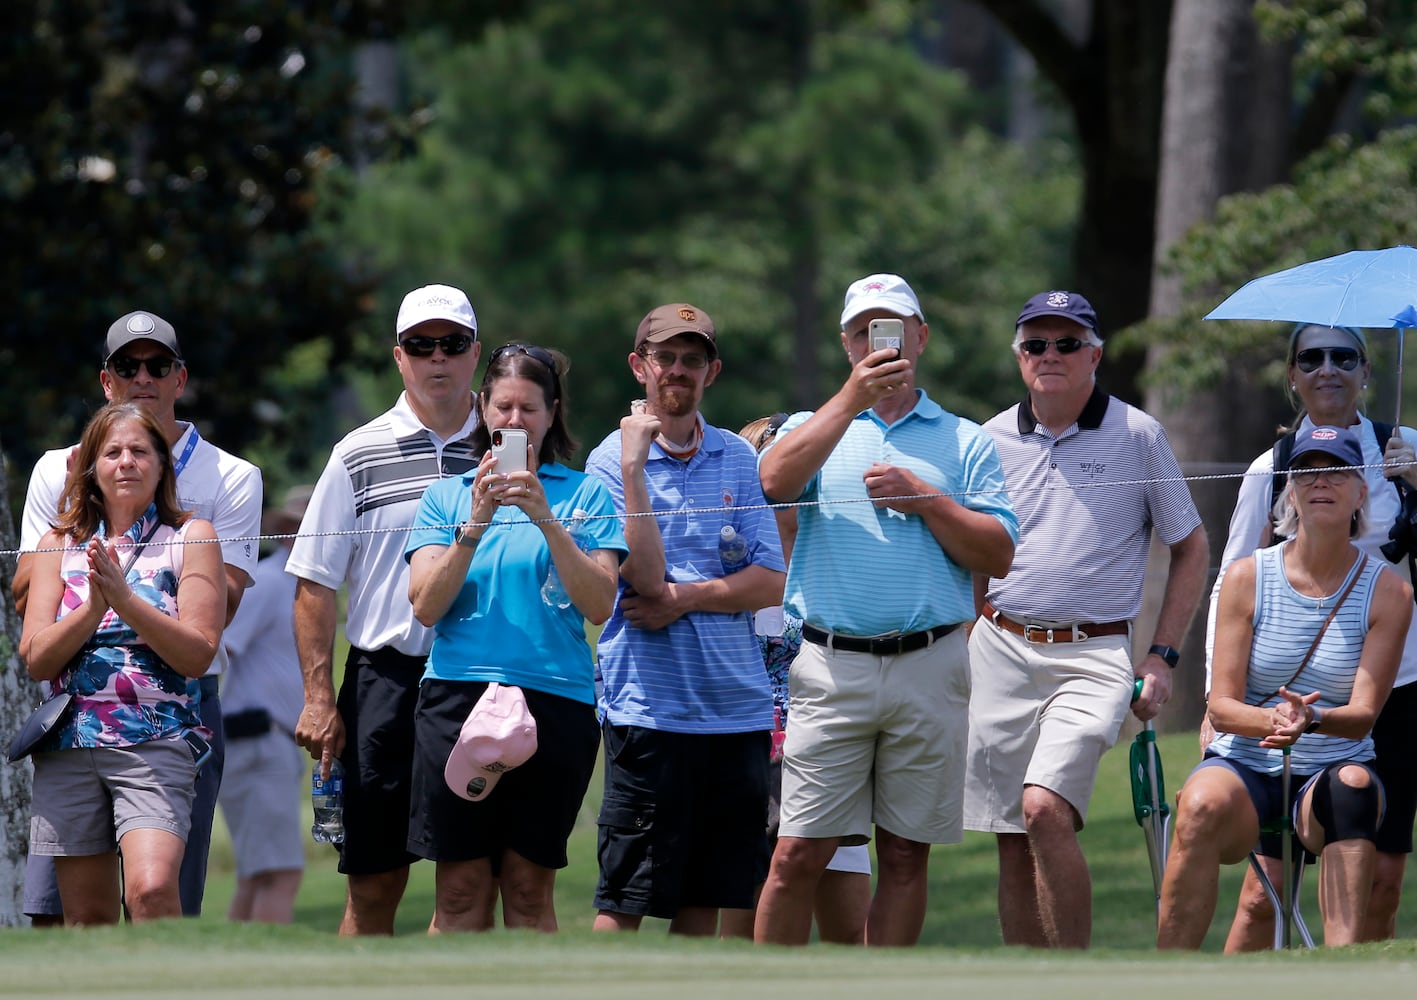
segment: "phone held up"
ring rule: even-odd
[[[903,319],[874,319],[869,322],[868,331],[870,338],[872,352],[889,349],[896,351],[894,360],[898,360],[901,355],[901,347],[903,339],[904,323]]]
[[[528,434],[526,430],[518,428],[502,428],[491,431],[491,450],[496,460],[495,471],[502,476],[513,472],[526,471],[527,463]]]

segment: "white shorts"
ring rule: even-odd
[[[826,866],[826,870],[847,873],[870,875],[872,870],[869,846],[864,845],[842,846],[838,848]]]
[[[1081,820],[1085,820],[1102,755],[1115,744],[1130,704],[1134,678],[1129,635],[1106,636],[1073,643],[1032,643],[981,618],[975,625],[969,646],[973,691],[970,708],[968,767],[965,795],[964,824],[967,829],[998,833],[1025,833],[1022,800],[1024,785],[1037,785],[1053,791],[1072,805]]]
[[[847,846],[868,843],[872,823],[900,837],[920,843],[955,843],[962,839],[962,800],[969,700],[969,670],[964,629],[958,629],[923,649],[895,656],[839,651],[805,641],[789,672],[790,708],[784,749],[780,837],[841,838]]]
[[[304,799],[311,761],[288,733],[274,730],[262,736],[227,740],[224,777],[218,801],[231,835],[238,879],[271,871],[304,869]]]

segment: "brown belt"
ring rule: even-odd
[[[1021,623],[1005,616],[986,600],[981,611],[983,616],[1001,629],[1023,637],[1027,641],[1037,643],[1075,642],[1103,636],[1128,634],[1130,630],[1130,621],[1120,621],[1101,623],[1080,622],[1069,625],[1056,625]]]

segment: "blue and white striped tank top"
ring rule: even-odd
[[[1284,573],[1283,554],[1290,541],[1255,552],[1256,576],[1254,627],[1245,694],[1245,704],[1271,706],[1282,700],[1276,690],[1282,685],[1295,694],[1321,693],[1316,704],[1322,711],[1346,705],[1350,699],[1368,626],[1372,596],[1383,565],[1379,560],[1359,558],[1337,592],[1322,601],[1296,593]],[[1370,734],[1357,741],[1321,733],[1304,734],[1291,749],[1291,773],[1307,776],[1340,761],[1366,761],[1375,757]],[[1282,769],[1282,750],[1260,748],[1258,739],[1224,733],[1211,744],[1212,752],[1262,773],[1279,774]],[[1293,675],[1338,599],[1361,566],[1361,575],[1298,677]]]

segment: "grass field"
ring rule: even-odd
[[[1142,999],[1328,995],[1355,987],[1396,997],[1412,994],[1417,968],[1417,881],[1410,873],[1397,942],[1328,952],[1225,959],[1218,955],[1241,871],[1229,870],[1222,883],[1222,904],[1202,955],[1159,956],[1153,951],[1154,903],[1142,835],[1131,815],[1124,746],[1107,757],[1083,840],[1094,878],[1094,952],[1065,956],[1003,948],[999,942],[994,904],[995,864],[992,838],[970,834],[962,845],[936,849],[932,859],[929,910],[920,948],[888,954],[820,946],[792,953],[734,942],[670,940],[653,920],[639,936],[609,939],[590,934],[598,784],[593,786],[571,846],[571,866],[558,879],[557,904],[562,933],[552,939],[518,932],[432,940],[423,934],[432,906],[432,865],[416,865],[394,940],[344,941],[333,935],[344,900],[331,849],[310,844],[310,861],[293,928],[232,925],[222,917],[233,890],[229,846],[220,838],[214,847],[206,915],[199,920],[76,932],[0,932],[0,995],[138,997],[181,993],[206,998],[284,996],[362,998],[398,994],[421,998],[468,994],[491,997],[716,997],[735,994],[875,998],[942,994],[1035,998],[1044,990],[1057,997],[1134,996]],[[1172,796],[1197,756],[1194,737],[1174,736],[1160,741]],[[1312,929],[1320,926],[1310,876],[1305,911]]]

